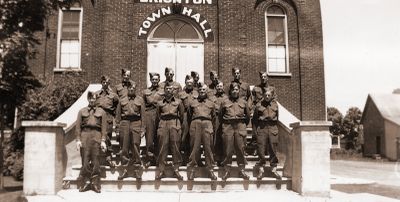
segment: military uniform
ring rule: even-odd
[[[185,163],[186,162],[189,156],[190,151],[189,144],[190,144],[189,139],[189,126],[187,114],[187,111],[189,107],[190,102],[196,97],[198,96],[198,92],[195,90],[189,91],[186,89],[182,90],[184,91],[179,92],[179,97],[182,101],[185,111],[182,124],[182,128],[181,147],[182,149],[184,154],[183,158],[185,159]]]
[[[111,89],[104,90],[106,89],[102,89],[100,90],[95,93],[99,96],[98,97],[96,101],[96,106],[98,106],[102,108],[106,113],[107,121],[107,136],[106,143],[108,148],[108,152],[106,154],[107,161],[110,165],[110,166],[114,167],[114,163],[111,162],[111,141],[113,129],[113,125],[114,117],[116,114],[116,109],[118,105],[119,101],[117,93],[116,95]]]
[[[99,107],[85,107],[79,111],[77,118],[75,134],[77,135],[76,140],[82,143],[81,151],[81,155],[83,163],[82,167],[79,174],[80,178],[86,179],[90,178],[93,187],[99,186],[100,174],[100,166],[99,159],[100,147],[101,141],[105,141],[107,132],[107,116],[105,111]]]
[[[179,97],[179,92],[183,91],[182,90],[182,86],[180,85],[181,84],[175,81],[170,82],[166,81],[164,81],[159,84],[160,88],[160,89],[164,89],[164,88],[167,82],[168,83],[173,87],[173,94],[175,97]]]
[[[146,163],[149,163],[156,152],[155,149],[155,139],[157,127],[155,122],[156,114],[156,110],[157,102],[163,99],[163,92],[162,94],[161,89],[158,85],[158,87],[150,87],[144,90],[143,93],[143,97],[145,104],[145,114],[144,114],[146,130]]]
[[[263,99],[256,105],[254,113],[254,117],[255,123],[257,127],[257,142],[258,154],[260,159],[259,163],[260,167],[259,176],[258,174],[257,178],[262,178],[263,174],[263,168],[266,163],[267,159],[265,157],[265,149],[267,146],[270,160],[270,164],[272,171],[276,178],[280,178],[279,174],[276,173],[276,168],[278,163],[278,159],[276,155],[278,142],[278,129],[277,125],[278,119],[278,105],[275,99],[269,102]]]
[[[160,174],[156,178],[162,177],[163,172],[164,173],[167,157],[169,150],[172,152],[173,164],[175,170],[175,174],[181,179],[181,177],[178,172],[179,166],[182,162],[182,158],[179,150],[180,146],[181,136],[181,123],[183,122],[184,112],[184,108],[183,104],[181,100],[173,97],[169,100],[165,98],[157,103],[157,118],[158,128],[157,133],[159,150],[158,163]]]
[[[130,87],[131,83],[135,83],[131,80],[127,80],[129,81],[123,82],[115,87],[115,91],[117,94],[119,98],[119,100],[126,99],[128,98],[128,88]],[[123,135],[119,135],[119,136],[118,140],[120,145],[120,149],[122,150],[123,144]],[[116,128],[118,133],[119,133],[119,124],[116,124]]]
[[[247,163],[245,157],[244,151],[247,131],[246,130],[246,126],[249,122],[250,118],[250,113],[249,108],[247,102],[243,98],[239,97],[238,99],[233,99],[229,98],[222,101],[220,111],[220,120],[222,120],[222,129],[223,133],[222,137],[224,144],[225,157],[222,163],[225,167],[226,173],[223,178],[225,180],[229,177],[230,173],[230,168],[232,164],[232,157],[234,149],[237,157],[237,162],[240,169],[240,175],[244,178],[249,178],[244,172],[244,168]]]
[[[128,97],[121,99],[117,111],[117,122],[120,126],[120,135],[122,135],[124,140],[121,154],[122,154],[123,159],[128,160],[129,158],[129,151],[131,151],[132,155],[131,161],[136,169],[141,166],[140,152],[140,148],[141,134],[145,132],[144,116],[145,110],[144,100],[139,96],[132,97],[128,96]]]
[[[215,118],[215,103],[210,100],[206,98],[204,99],[198,98],[192,100],[189,105],[188,112],[188,116],[191,121],[190,126],[190,137],[191,153],[189,159],[188,167],[190,167],[189,179],[194,179],[194,172],[193,167],[198,166],[200,151],[201,144],[203,144],[204,152],[205,150],[206,165],[209,171],[210,177],[215,180],[216,178],[213,172],[214,161],[212,149],[212,141],[214,128],[213,125],[213,121]]]
[[[223,93],[217,93],[210,97],[210,99],[215,103],[216,109],[216,117],[214,120],[214,138],[212,142],[213,143],[213,147],[215,158],[219,165],[223,160],[224,150],[222,136],[222,124],[220,118],[219,120],[220,114],[220,107],[223,100],[228,99],[228,96]]]

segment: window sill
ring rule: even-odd
[[[290,73],[268,73],[268,76],[273,77],[292,77],[292,74]]]
[[[82,69],[78,68],[54,68],[54,70],[52,70],[56,73],[59,72],[82,72]]]

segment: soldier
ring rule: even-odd
[[[128,88],[128,92],[127,96],[121,99],[117,109],[117,116],[116,120],[118,125],[120,125],[120,135],[123,136],[123,146],[121,154],[122,160],[122,164],[128,166],[132,162],[135,173],[135,177],[138,179],[141,179],[140,171],[141,167],[140,148],[141,137],[145,135],[145,125],[144,120],[145,108],[144,101],[142,97],[136,95],[136,82],[131,81]],[[122,175],[117,178],[120,180],[125,178],[128,173],[126,168]],[[129,156],[129,151],[131,151],[132,157],[130,160]]]
[[[163,89],[161,89],[159,85],[160,79],[160,75],[157,73],[149,73],[151,84],[151,86],[143,91],[143,97],[145,104],[146,109],[145,110],[145,114],[146,136],[146,154],[145,167],[149,167],[151,164],[155,164],[155,152],[156,154],[155,147],[155,140],[157,127],[155,123],[156,111],[157,102],[163,99]]]
[[[100,149],[104,151],[106,150],[106,146],[107,124],[107,116],[105,111],[101,108],[96,106],[97,94],[92,92],[88,92],[88,97],[89,105],[80,110],[77,117],[75,135],[76,133],[76,145],[78,150],[80,150],[83,161],[83,165],[78,178],[78,181],[86,183],[78,190],[81,192],[87,191],[91,189],[97,193],[101,193],[100,178],[100,167],[99,158]]]
[[[218,81],[218,83],[215,87],[215,89],[216,93],[209,99],[213,100],[216,106],[216,118],[214,121],[215,130],[213,143],[213,147],[215,156],[215,160],[217,161],[218,166],[220,166],[222,161],[223,161],[223,153],[224,153],[222,137],[222,129],[221,120],[219,120],[219,116],[220,112],[219,111],[221,104],[223,100],[228,99],[228,96],[225,94],[223,82],[222,81]]]
[[[199,73],[195,71],[191,71],[191,76],[193,79],[193,86],[194,90],[198,91],[198,90],[201,86],[201,84],[199,82],[200,78]]]
[[[181,99],[184,106],[185,111],[183,119],[182,127],[181,148],[184,163],[186,163],[189,157],[190,150],[189,133],[189,127],[187,115],[187,111],[189,106],[189,104],[193,99],[193,98],[198,96],[198,94],[197,90],[194,90],[194,79],[189,75],[188,74],[185,78],[185,86],[183,90],[184,91],[179,92],[179,98]]]
[[[240,90],[239,84],[234,82],[235,83],[231,83],[229,90],[229,98],[222,101],[220,109],[220,120],[222,120],[223,140],[224,143],[225,157],[222,163],[225,169],[225,173],[222,179],[225,180],[230,177],[230,170],[232,163],[232,157],[234,148],[237,158],[237,162],[240,170],[238,175],[244,179],[249,179],[249,176],[245,173],[244,168],[247,163],[245,157],[244,152],[246,137],[246,126],[249,122],[250,118],[250,113],[249,108],[247,102],[243,98],[239,96]]]
[[[156,122],[158,126],[157,134],[159,143],[159,151],[158,162],[159,172],[154,179],[159,180],[165,176],[165,164],[167,159],[167,155],[170,149],[172,153],[174,172],[174,176],[181,180],[183,179],[179,172],[179,166],[182,162],[182,158],[179,151],[180,146],[181,134],[181,125],[183,121],[184,113],[184,108],[183,104],[181,100],[173,96],[174,87],[168,83],[164,87],[165,96],[163,100],[158,102],[157,107],[157,115]]]
[[[254,109],[258,102],[259,102],[263,99],[263,95],[268,87],[273,88],[275,88],[268,84],[268,77],[267,72],[261,72],[260,70],[259,74],[260,80],[260,84],[259,84],[255,86],[254,87],[252,91],[253,101],[253,107],[252,111],[254,111]],[[252,139],[250,145],[252,145],[254,148],[254,155],[258,154],[257,153],[256,145],[257,143],[257,132],[256,127],[254,122],[255,122],[254,118],[251,120],[252,124]]]
[[[264,91],[262,101],[258,102],[255,108],[254,115],[255,124],[257,128],[257,142],[258,154],[260,159],[259,163],[259,174],[257,175],[257,179],[262,179],[264,171],[264,167],[266,163],[265,152],[265,148],[267,147],[269,152],[270,158],[270,164],[272,173],[276,179],[281,179],[281,176],[277,173],[276,168],[278,163],[278,159],[276,155],[278,140],[278,130],[277,126],[278,118],[278,105],[275,96],[275,92],[274,88],[269,87]]]
[[[211,82],[208,86],[209,86],[208,93],[208,97],[211,97],[215,95],[216,93],[216,86],[217,86],[219,82],[218,73],[215,71],[210,71],[210,73],[209,77]]]
[[[177,97],[179,92],[182,91],[182,87],[181,86],[178,82],[174,81],[173,82],[174,74],[174,70],[171,68],[166,67],[165,70],[165,74],[166,80],[160,83],[160,88],[163,89],[168,82],[171,87],[172,85],[173,91],[173,95]]]
[[[128,89],[132,82],[134,82],[130,79],[131,77],[131,71],[125,70],[126,69],[121,69],[122,82],[116,86],[116,91],[119,98],[119,100],[126,99],[128,96]],[[119,143],[120,151],[118,154],[119,154],[120,156],[123,145],[124,140],[123,139],[123,135],[119,135],[119,126],[120,125],[116,124],[116,132]]]
[[[118,105],[119,102],[118,95],[114,93],[110,87],[110,78],[107,76],[102,76],[101,79],[102,89],[96,92],[97,95],[98,93],[98,98],[96,102],[96,105],[100,107],[106,112],[107,118],[107,136],[106,140],[107,148],[106,157],[106,161],[109,165],[111,168],[115,168],[115,164],[111,160],[111,155],[112,151],[111,146],[111,141],[113,128],[113,124],[114,118],[116,114],[116,109]]]
[[[190,121],[190,137],[191,153],[189,158],[188,169],[188,179],[193,180],[195,176],[195,168],[193,168],[197,166],[198,159],[197,159],[200,154],[200,148],[202,143],[205,153],[206,163],[209,173],[209,177],[213,180],[217,179],[213,172],[213,167],[215,164],[211,147],[214,129],[213,125],[213,121],[215,118],[215,104],[211,100],[207,98],[207,85],[203,84],[199,89],[199,94],[197,98],[192,100],[189,105],[188,114],[188,118]]]
[[[250,85],[247,83],[241,80],[241,71],[239,68],[235,67],[236,68],[232,68],[232,71],[233,81],[230,82],[233,83],[238,83],[240,87],[239,97],[243,98],[244,100],[248,102],[248,106],[251,107],[252,105],[252,100],[251,96]]]

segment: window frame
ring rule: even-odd
[[[55,72],[74,71],[82,71],[81,66],[82,52],[82,40],[83,10],[82,6],[78,7],[70,7],[69,9],[63,8],[59,9],[58,16],[58,22],[57,43],[57,51],[56,62],[56,66],[54,69]],[[79,47],[78,45],[79,51],[79,58],[78,67],[62,68],[61,65],[61,37],[62,31],[63,17],[64,11],[80,11],[79,24]]]
[[[266,48],[265,46],[266,54],[266,71],[269,76],[291,76],[290,70],[289,59],[289,52],[288,31],[288,25],[287,18],[288,18],[286,10],[281,6],[279,5],[274,4],[267,7],[264,13],[265,19],[265,38]],[[284,25],[285,49],[285,64],[286,62],[285,68],[285,72],[270,72],[269,67],[269,46],[268,25],[268,17],[280,17],[284,19]],[[276,6],[280,8],[284,13],[285,14],[268,14],[268,9],[273,6]]]

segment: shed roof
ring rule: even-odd
[[[367,105],[372,103],[369,102],[371,101],[375,104],[381,115],[384,119],[388,120],[397,124],[400,125],[400,94],[369,94],[364,110],[364,111],[367,109]],[[364,119],[364,113],[362,119]]]

